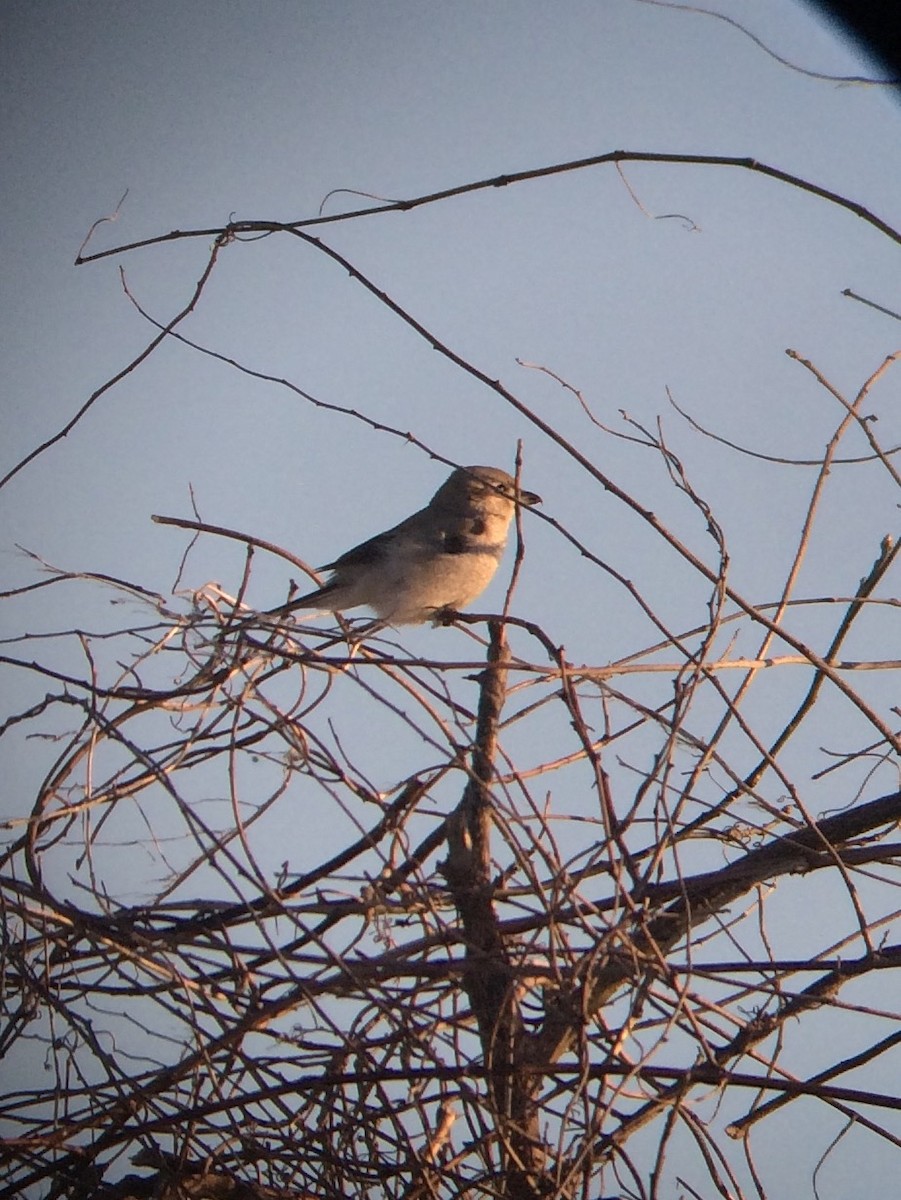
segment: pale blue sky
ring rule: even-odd
[[[216,227],[235,219],[288,221],[313,216],[332,189],[351,188],[394,199],[617,149],[750,156],[848,196],[901,227],[901,108],[881,89],[812,78],[780,65],[725,21],[628,0],[424,3],[42,2],[7,0],[2,12],[2,412],[1,474],[56,430],[153,336],[120,290],[119,265],[139,303],[165,321],[185,304],[206,261],[210,238],[157,246],[76,268],[72,262],[88,229],[129,191],[118,220],[97,230],[91,251],[179,229]],[[515,362],[541,363],[581,390],[597,416],[618,427],[620,408],[649,426],[663,413],[667,435],[722,520],[733,547],[733,584],[755,601],[776,598],[813,477],[807,472],[748,462],[699,439],[667,406],[666,391],[717,433],[770,454],[815,459],[840,418],[838,407],[784,351],[795,347],[849,396],[899,343],[899,324],[840,295],[848,287],[898,311],[899,248],[849,213],[762,177],[727,168],[633,164],[624,169],[640,210],[612,166],[479,193],[420,210],[322,228],[318,233],[461,355],[504,383],[652,508],[659,508],[697,549],[710,549],[693,511],[672,509],[671,487],[650,454],[599,434],[560,386]],[[252,531],[318,565],[421,505],[447,470],[401,440],[313,408],[291,393],[170,343],[99,401],[76,428],[5,487],[0,558],[6,587],[34,581],[36,568],[14,549],[20,543],[62,568],[113,573],[164,593],[173,583],[187,539],[150,521],[151,513],[191,516],[189,488],[205,521]],[[525,439],[525,485],[543,494],[546,511],[647,592],[672,588],[671,619],[687,628],[703,619],[705,599],[637,520],[588,480],[574,476],[564,455],[491,393],[439,356],[325,258],[286,235],[228,246],[185,335],[321,397],[413,434],[451,460],[511,466],[517,436]],[[628,598],[549,528],[531,520],[516,612],[544,624],[575,661],[606,662],[656,639]],[[807,593],[846,594],[874,560],[881,537],[897,527],[897,499],[883,470],[858,475],[852,495],[836,487],[805,567]],[[828,76],[879,74],[803,5],[779,0],[709,0],[791,62]],[[71,593],[33,596],[5,616],[3,630],[106,623],[105,600]],[[233,593],[243,568],[240,548],[206,538],[190,556],[186,585],[217,579]],[[290,574],[283,564],[259,559],[248,601],[264,608],[281,600]],[[901,443],[897,371],[875,401],[883,445]],[[404,636],[413,649],[458,656],[461,634],[422,628]],[[334,195],[325,212],[358,206],[352,197]],[[483,607],[502,603],[500,577]],[[873,1179],[885,1166],[874,1142]],[[901,641],[886,616],[883,639]],[[806,1187],[812,1163],[795,1165]],[[846,1164],[851,1180],[869,1168]]]
[[[397,197],[618,148],[750,155],[852,196],[889,220],[897,209],[899,109],[878,89],[824,82],[784,68],[724,21],[624,0],[549,8],[538,4],[11,4],[6,10],[3,330],[4,461],[10,464],[64,424],[90,394],[146,343],[151,333],[120,292],[116,258],[75,269],[71,262],[89,226],[130,189],[118,223],[99,228],[91,248],[238,218],[287,220],[313,214],[333,187]],[[795,347],[845,388],[854,389],[893,344],[894,323],[840,296],[849,285],[892,307],[898,275],[890,243],[847,213],[749,173],[718,168],[631,165],[626,177],[649,213],[685,213],[700,229],[644,217],[611,166],[322,231],[324,236],[451,345],[575,438],[596,438],[570,397],[514,360],[540,363],[567,378],[609,423],[621,407],[647,422],[666,408],[665,390],[718,432],[767,452],[813,458],[833,428],[834,412],[784,348]],[[162,589],[173,578],[183,541],[148,522],[151,512],[187,513],[189,484],[205,519],[252,530],[318,563],[412,510],[440,483],[445,469],[399,441],[316,411],[273,385],[256,382],[172,345],[99,401],[75,431],[6,487],[4,565],[11,581],[24,582],[33,569],[8,547],[18,541],[62,566],[138,577]],[[331,264],[287,237],[229,247],[186,333],[259,369],[417,435],[453,460],[510,463],[516,436],[526,437],[527,474],[553,513],[627,574],[656,569],[658,549],[630,516],[565,473],[566,461],[495,398],[435,354]],[[729,468],[668,412],[667,429],[734,536],[763,552],[735,554],[736,583],[759,595],[777,586],[785,561],[767,551],[772,526],[806,503],[807,475],[754,466],[754,512]],[[870,69],[800,5],[756,2],[727,8],[784,57],[820,73],[861,74]],[[120,259],[137,300],[165,320],[185,303],[206,259],[209,238],[136,252]],[[621,599],[567,548],[534,531],[541,567],[523,576],[522,610],[543,620],[541,573],[549,569],[606,609]],[[646,457],[616,442],[603,447],[604,463],[627,484],[641,474],[649,506],[667,487]],[[824,553],[870,541],[871,504],[838,507]],[[193,561],[193,582],[235,576],[238,548],[205,541]],[[282,595],[284,570],[260,564],[251,601],[268,606]],[[597,654],[592,643],[579,650],[585,616],[578,605],[562,631],[575,656]],[[624,611],[610,637],[609,657],[634,647],[636,633]]]

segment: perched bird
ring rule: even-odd
[[[427,506],[394,527],[358,545],[321,569],[333,572],[325,585],[287,604],[287,611],[304,608],[338,612],[364,605],[373,609],[381,620],[391,625],[418,624],[437,617],[445,610],[461,610],[479,596],[495,574],[501,558],[516,504],[530,506],[541,502],[538,495],[517,488],[514,478],[501,469],[481,465],[456,469],[434,495]]]

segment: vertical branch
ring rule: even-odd
[[[448,820],[448,856],[443,869],[463,927],[467,954],[462,982],[476,1019],[493,1103],[510,1161],[507,1174],[508,1195],[526,1200],[537,1194],[536,1183],[546,1159],[538,1140],[538,1121],[528,1077],[515,1071],[524,1026],[513,981],[513,973],[494,903],[495,884],[491,865],[492,783],[500,717],[506,694],[509,653],[504,622],[492,621],[489,627],[488,665],[483,673],[470,777],[458,807]]]

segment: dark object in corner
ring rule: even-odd
[[[819,10],[832,25],[837,26],[865,49],[874,60],[874,66],[881,69],[878,77],[893,80],[894,86],[891,90],[896,99],[901,99],[901,3],[897,0],[807,0],[812,7]]]

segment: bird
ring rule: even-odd
[[[339,613],[365,605],[373,609],[382,624],[411,625],[440,620],[446,612],[463,610],[483,592],[497,571],[505,546],[509,527],[517,505],[530,507],[541,502],[540,495],[518,488],[515,478],[500,468],[476,465],[455,469],[426,506],[397,525],[359,544],[320,569],[333,573],[324,585],[288,603],[280,612],[310,609]]]

